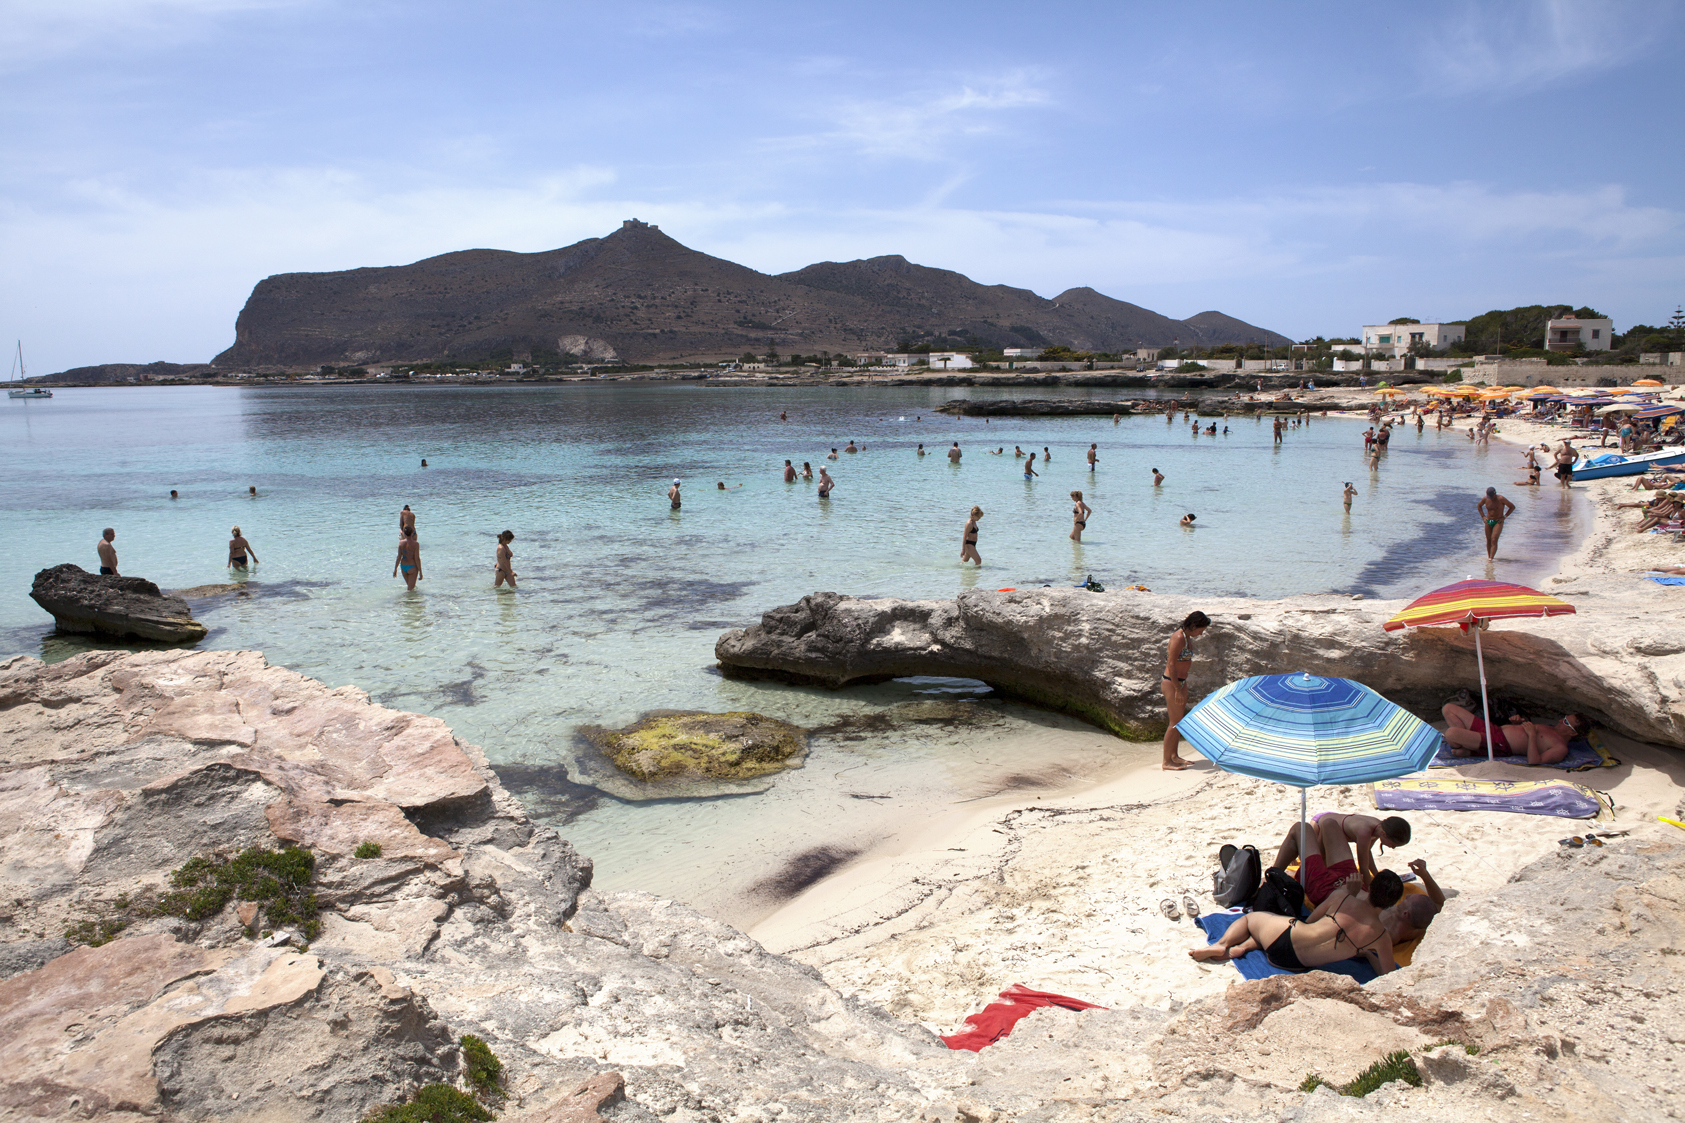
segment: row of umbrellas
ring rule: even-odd
[[[1181,736],[1222,769],[1300,788],[1300,853],[1306,853],[1306,808],[1308,787],[1325,784],[1348,785],[1394,778],[1424,769],[1438,752],[1442,736],[1435,729],[1359,682],[1304,673],[1252,676],[1228,684],[1202,700],[1177,724]],[[1385,630],[1456,624],[1466,633],[1473,627],[1489,761],[1493,756],[1489,703],[1479,632],[1490,620],[1511,617],[1551,616],[1575,613],[1572,604],[1513,583],[1468,579],[1424,594],[1382,625]]]

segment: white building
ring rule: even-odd
[[[968,369],[972,367],[973,363],[970,355],[962,352],[931,352],[927,357],[929,366],[933,369],[940,370]]]
[[[1402,324],[1364,325],[1362,332],[1362,350],[1371,353],[1380,352],[1394,357],[1406,353],[1413,345],[1424,344],[1431,350],[1441,350],[1455,342],[1461,342],[1465,336],[1466,324],[1430,323],[1406,323]]]
[[[1546,349],[1553,351],[1571,351],[1582,346],[1586,351],[1611,349],[1612,319],[1580,319],[1571,314],[1559,318],[1549,320],[1546,329]]]
[[[1046,348],[1037,347],[1033,348],[1006,348],[1001,352],[1005,358],[1011,360],[1033,360],[1038,358]]]

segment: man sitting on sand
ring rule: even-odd
[[[1299,972],[1363,955],[1379,975],[1397,969],[1392,953],[1392,943],[1382,911],[1396,904],[1402,895],[1402,881],[1394,871],[1379,871],[1366,894],[1339,885],[1304,922],[1261,910],[1240,915],[1216,944],[1189,950],[1194,960],[1213,961],[1237,959],[1255,949],[1263,949],[1270,964],[1282,970]]]
[[[1586,735],[1590,728],[1590,720],[1584,713],[1572,712],[1551,725],[1536,725],[1517,714],[1510,717],[1508,723],[1490,727],[1494,755],[1525,755],[1529,764],[1554,764],[1564,759],[1569,751],[1569,741]],[[1486,752],[1486,723],[1471,711],[1453,703],[1447,703],[1441,710],[1447,726],[1444,736],[1452,747],[1453,755],[1464,757],[1482,755]]]
[[[1321,902],[1340,886],[1357,876],[1359,884],[1353,888],[1368,888],[1377,874],[1373,850],[1375,846],[1398,848],[1410,842],[1411,830],[1407,821],[1397,815],[1381,821],[1373,816],[1351,813],[1321,812],[1306,829],[1319,848],[1304,858],[1302,880],[1309,900],[1314,904]],[[1299,854],[1300,825],[1296,821],[1287,832],[1272,867],[1284,871]]]

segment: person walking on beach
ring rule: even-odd
[[[1195,610],[1186,616],[1181,627],[1170,636],[1165,670],[1161,678],[1161,689],[1167,703],[1168,725],[1163,744],[1163,769],[1180,770],[1187,768],[1191,762],[1179,756],[1180,735],[1176,725],[1186,713],[1188,697],[1187,682],[1193,659],[1193,645],[1205,632],[1212,621],[1201,611]]]
[[[979,506],[974,506],[962,531],[962,551],[960,558],[962,564],[969,559],[977,566],[981,567],[981,558],[977,549],[978,531],[978,520],[985,514]]]
[[[512,531],[506,529],[497,536],[498,545],[495,552],[494,571],[494,589],[500,587],[506,582],[511,590],[516,589],[516,573],[512,568],[512,551],[509,546],[514,537]]]
[[[828,470],[822,465],[819,475],[818,499],[826,500],[835,486],[835,482],[828,474]]]
[[[259,561],[248,541],[243,537],[240,526],[234,526],[231,530],[232,537],[228,545],[228,559],[226,567],[245,571],[248,567],[248,556],[251,564],[255,564]]]
[[[1568,440],[1562,440],[1560,449],[1554,454],[1555,472],[1562,488],[1566,489],[1570,487],[1573,473],[1573,466],[1580,456],[1578,450],[1574,449]]]
[[[1027,481],[1039,475],[1034,468],[1036,456],[1032,451],[1025,463],[1024,470],[1024,477]]]
[[[672,510],[680,510],[682,505],[681,486],[681,481],[675,478],[667,494],[670,501]]]
[[[947,457],[953,465],[958,465],[961,459],[962,453],[957,441],[954,441],[950,449],[947,453]]]
[[[790,459],[786,459],[784,467],[783,478],[785,483],[789,484],[795,482],[797,478],[797,474]]]
[[[404,529],[398,547],[393,573],[396,577],[401,569],[409,591],[414,591],[418,580],[423,576],[420,558],[419,543],[413,526]]]
[[[1079,490],[1073,490],[1070,495],[1075,504],[1073,508],[1073,527],[1069,536],[1071,540],[1080,544],[1082,534],[1092,510],[1083,499],[1083,493]]]
[[[1346,512],[1350,512],[1353,500],[1356,494],[1355,486],[1349,480],[1345,484],[1343,494],[1343,504]]]
[[[119,576],[117,552],[114,547],[115,530],[111,528],[105,528],[101,539],[96,546],[96,551],[101,563],[99,571],[101,575]]]
[[[1476,510],[1484,520],[1484,529],[1489,560],[1494,559],[1498,543],[1506,517],[1517,508],[1512,502],[1498,494],[1494,487],[1488,487],[1484,497],[1476,503]]]
[[[1157,469],[1153,467],[1152,471],[1153,479],[1153,486],[1158,487],[1162,485],[1166,477]]]
[[[1089,471],[1092,472],[1096,470],[1097,460],[1097,443],[1091,443],[1090,449],[1087,451],[1086,458]]]

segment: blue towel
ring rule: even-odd
[[[1577,739],[1569,743],[1569,751],[1562,761],[1552,764],[1543,764],[1536,766],[1569,771],[1585,771],[1601,767],[1613,766],[1619,762],[1598,752],[1587,740]],[[1482,762],[1485,758],[1484,748],[1475,757],[1458,757],[1452,754],[1452,748],[1449,742],[1442,741],[1439,751],[1429,763],[1430,768],[1454,767],[1467,764]],[[1526,755],[1510,755],[1496,752],[1493,761],[1509,764],[1527,765]]]
[[[1254,980],[1276,975],[1294,974],[1271,965],[1262,950],[1254,950],[1241,957],[1230,961],[1244,978]],[[1376,973],[1366,959],[1348,959],[1325,965],[1314,969],[1349,976],[1363,984],[1376,978]],[[1241,912],[1236,910],[1202,915],[1195,921],[1207,934],[1209,944],[1217,943]]]
[[[1650,580],[1659,584],[1670,586],[1685,586],[1685,577],[1669,575],[1647,575]]]

